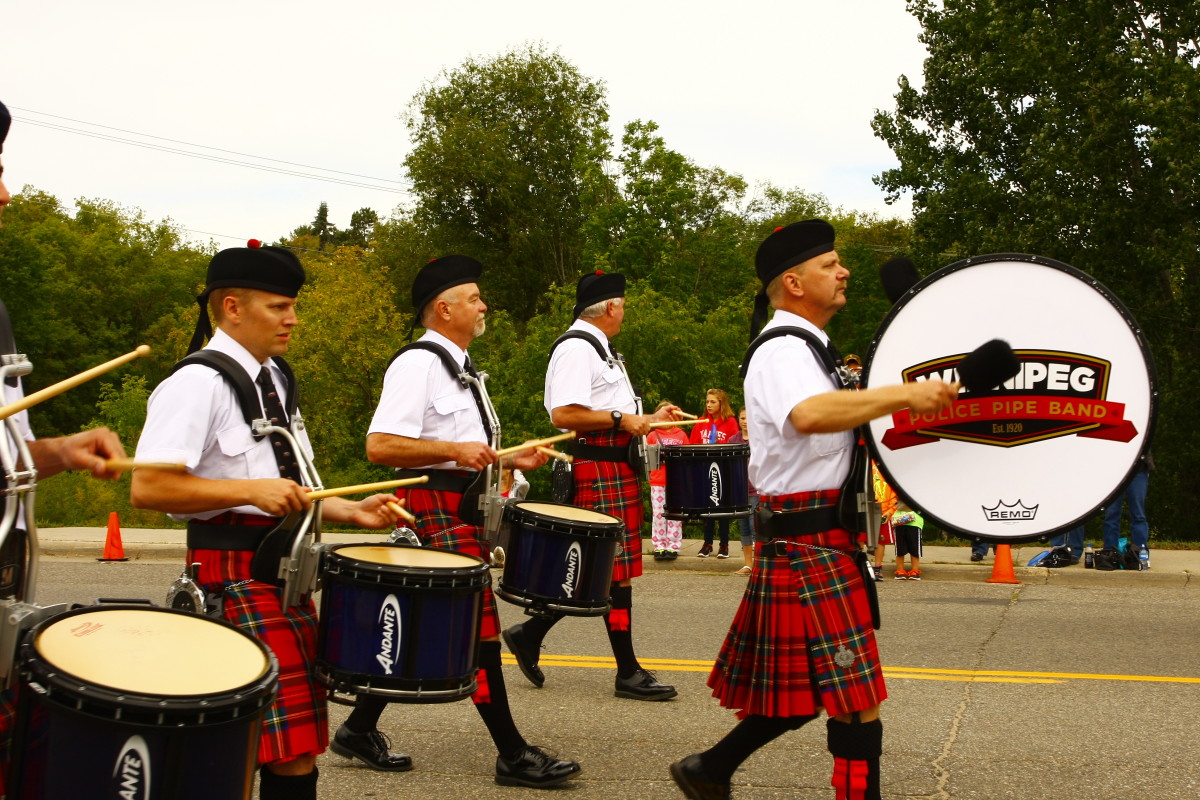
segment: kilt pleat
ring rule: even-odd
[[[574,463],[576,492],[572,505],[607,514],[622,520],[625,526],[626,534],[615,557],[612,579],[614,583],[643,575],[641,530],[643,519],[643,510],[638,477],[630,465],[624,462],[592,461],[577,459]],[[587,433],[584,437],[588,445],[610,447],[627,447],[631,438],[629,434],[609,431]]]

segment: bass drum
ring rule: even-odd
[[[1026,254],[993,254],[960,261],[927,276],[896,303],[870,347],[865,377],[869,387],[934,378],[957,380],[956,363],[981,344],[996,338],[1009,342],[1021,367],[1016,377],[983,392],[963,392],[953,406],[937,414],[915,415],[906,410],[870,422],[867,441],[875,460],[900,497],[945,530],[1003,542],[1027,541],[1062,531],[1084,522],[1124,486],[1150,443],[1157,410],[1157,389],[1150,352],[1138,325],[1116,296],[1088,275],[1061,262]]]

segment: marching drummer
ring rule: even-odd
[[[616,517],[625,523],[626,535],[614,563],[611,588],[612,611],[603,617],[617,665],[615,697],[654,701],[676,697],[675,687],[661,683],[637,661],[632,640],[632,578],[642,574],[641,527],[643,516],[638,475],[631,463],[631,444],[650,431],[649,423],[677,420],[679,407],[667,404],[652,415],[642,415],[640,402],[609,339],[619,333],[625,316],[625,278],[622,274],[597,272],[583,276],[577,284],[574,324],[553,345],[545,381],[544,404],[556,428],[580,432],[580,439],[569,448],[575,459],[573,497],[559,499]],[[505,630],[504,638],[524,675],[539,688],[545,681],[538,663],[543,638],[563,615],[538,615]]]
[[[397,468],[398,477],[429,476],[427,484],[397,492],[417,518],[416,527],[423,545],[453,550],[489,561],[485,529],[471,513],[478,510],[477,490],[487,466],[501,467],[488,418],[490,405],[466,347],[485,331],[485,306],[478,285],[483,265],[466,255],[447,255],[423,266],[413,281],[412,298],[415,318],[426,330],[418,341],[402,349],[386,371],[380,402],[367,434],[367,453],[370,461]],[[471,697],[498,750],[495,779],[498,784],[543,788],[559,785],[581,771],[574,761],[556,759],[524,741],[512,717],[501,667],[498,614],[490,587],[485,587],[476,693]],[[532,450],[504,457],[507,468],[530,469],[545,465],[548,456]]]
[[[316,798],[317,770],[315,761],[329,743],[325,691],[311,676],[310,665],[316,653],[317,615],[311,599],[293,608],[283,608],[281,587],[251,579],[251,564],[258,541],[284,516],[310,507],[297,456],[283,435],[273,434],[256,439],[244,415],[240,391],[253,393],[246,401],[284,428],[289,425],[287,407],[296,390],[283,356],[297,321],[294,301],[306,277],[297,256],[284,248],[260,246],[253,239],[248,247],[222,250],[211,259],[191,351],[212,335],[204,352],[222,354],[210,357],[228,365],[228,377],[210,364],[183,364],[155,389],[148,401],[147,419],[136,451],[139,460],[186,462],[188,473],[141,469],[133,472],[131,494],[133,506],[157,510],[188,521],[188,563],[198,563],[201,589],[223,596],[223,618],[248,631],[272,650],[279,661],[279,693],[265,720],[258,749],[261,800]],[[391,529],[398,518],[387,504],[391,497],[380,493],[357,502],[334,497],[323,501],[323,519],[371,529]],[[409,756],[387,753],[380,733],[371,738],[394,770],[411,768]],[[311,453],[307,434],[297,425],[292,429],[299,446]],[[213,334],[208,312],[210,308],[218,329]]]
[[[808,220],[777,229],[758,248],[755,268],[764,288],[756,298],[754,331],[765,321],[768,300],[777,313],[747,354],[744,388],[751,436],[750,479],[758,489],[762,515],[755,569],[708,682],[721,704],[738,712],[742,721],[715,746],[671,765],[671,774],[688,798],[729,797],[731,776],[743,761],[768,742],[817,718],[822,709],[828,714],[827,746],[834,759],[833,783],[838,800],[879,800],[882,729],[878,708],[886,696],[863,573],[856,561],[856,535],[838,515],[838,500],[850,476],[856,426],[906,407],[923,414],[946,408],[954,402],[958,387],[936,380],[843,392],[824,327],[845,303],[848,273],[834,249],[834,229],[823,220]]]
[[[125,451],[117,436],[107,428],[98,428],[67,436],[35,439],[28,420],[28,411],[20,411],[12,419],[21,437],[26,443],[40,479],[68,470],[88,470],[97,478],[116,479],[122,473],[108,469],[106,462],[109,458],[125,458]],[[12,528],[0,549],[0,598],[22,598],[22,578],[27,558],[25,550],[26,533],[21,528]],[[0,695],[0,797],[6,792],[10,752],[9,748],[15,713],[10,690],[4,690]],[[0,355],[16,354],[17,350],[9,316],[5,305],[0,300]],[[0,394],[4,406],[19,401],[24,397],[20,378],[0,382]],[[0,155],[11,123],[11,117],[5,105],[0,101]],[[3,181],[3,164],[0,160],[0,217],[12,198]],[[12,448],[12,443],[6,440],[1,446]],[[24,519],[18,514],[18,525]]]

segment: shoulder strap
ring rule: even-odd
[[[552,345],[550,350],[549,357],[552,357],[555,350],[560,344],[572,339],[581,339],[590,343],[602,361],[610,363],[610,354],[606,352],[599,340],[594,336],[584,331],[578,330],[571,330],[558,337]]]
[[[401,348],[389,361],[388,366],[404,353],[415,350],[424,350],[433,353],[439,357],[453,380],[461,382],[461,375],[463,371],[463,365],[457,363],[445,348],[433,342],[425,341],[416,341]]]
[[[832,355],[826,345],[818,337],[808,330],[794,326],[784,326],[769,330],[756,337],[749,347],[739,368],[739,375],[744,380],[751,360],[757,349],[770,340],[785,335],[798,337],[806,341],[813,353],[831,375],[836,383],[840,385],[844,384]]]
[[[17,351],[10,318],[6,307],[2,301],[0,301],[0,354],[5,355],[15,354]],[[11,377],[7,379],[8,385],[15,387],[17,384],[17,378]]]
[[[238,398],[244,419],[248,425],[264,416],[262,402],[256,384],[246,373],[236,360],[226,354],[210,349],[202,349],[189,354],[172,368],[170,375],[187,365],[196,364],[208,367],[220,373],[233,389]],[[293,371],[282,357],[274,357],[274,362],[283,374],[288,384],[287,391],[288,402],[286,409],[289,419],[294,419],[297,406],[297,390]]]

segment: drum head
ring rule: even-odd
[[[147,609],[101,608],[50,620],[37,635],[33,646],[41,658],[54,668],[92,684],[143,695],[182,696],[225,693],[260,680],[271,666],[263,648],[251,637],[227,625],[193,614]]]
[[[590,525],[606,525],[615,523],[623,526],[622,522],[617,518],[604,513],[568,505],[538,502],[518,502],[514,506],[524,512],[547,517]]]
[[[868,444],[886,479],[904,500],[945,529],[997,540],[1029,540],[1082,523],[1119,490],[1136,469],[1153,431],[1157,397],[1151,357],[1140,330],[1121,302],[1085,273],[1050,259],[1018,254],[997,254],[956,262],[921,281],[892,308],[869,352],[865,381],[872,387],[935,378],[956,380],[955,366],[962,357],[990,339],[1003,339],[1013,348],[1022,370],[1002,386],[976,393],[963,392],[952,407],[936,415],[914,415],[906,410],[870,422]]]
[[[444,550],[402,545],[390,545],[339,545],[330,549],[333,553],[357,561],[380,565],[429,569],[460,569],[476,567],[483,562],[479,559],[472,556]]]

